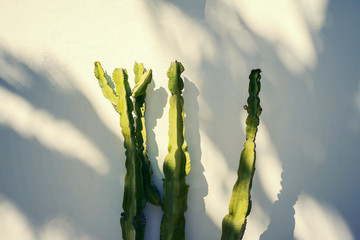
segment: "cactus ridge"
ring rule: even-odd
[[[169,138],[168,153],[164,161],[163,170],[164,174],[163,185],[163,198],[162,209],[164,213],[162,217],[160,239],[165,240],[170,240],[185,239],[185,219],[184,214],[187,209],[187,196],[189,187],[186,183],[185,179],[190,170],[190,159],[187,150],[187,146],[184,137],[185,130],[184,125],[184,114],[183,107],[184,101],[181,95],[184,84],[180,74],[185,70],[181,63],[176,61],[172,63],[168,72],[169,82],[169,89],[172,94],[169,101],[170,105],[169,116]]]
[[[238,176],[237,180],[233,188],[229,206],[229,213],[224,218],[222,222],[222,240],[237,240],[242,239],[246,225],[246,218],[249,214],[251,210],[251,199],[250,192],[252,185],[252,181],[255,169],[255,161],[256,157],[255,148],[255,139],[259,123],[259,117],[262,110],[260,104],[259,94],[261,85],[260,82],[261,77],[260,75],[261,69],[251,70],[249,88],[249,96],[247,100],[248,105],[244,107],[248,114],[246,121],[246,140],[244,143],[244,148],[240,157],[240,162],[237,174]]]

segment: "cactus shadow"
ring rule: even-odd
[[[152,181],[162,194],[162,183],[163,175],[161,169],[160,171],[159,162],[157,159],[159,156],[159,150],[158,146],[156,142],[156,138],[154,130],[158,123],[158,119],[162,117],[164,113],[164,109],[167,103],[168,94],[167,94],[166,90],[162,87],[155,89],[155,84],[153,80],[147,88],[146,111],[145,117],[146,121],[147,141],[149,159],[150,159],[153,172]],[[154,236],[160,236],[160,225],[162,216],[162,212],[160,207],[149,204],[148,203],[144,211],[147,221],[145,231],[145,239],[153,239]]]
[[[188,210],[186,213],[186,225],[187,239],[190,239],[190,235],[194,239],[213,239],[218,233],[218,228],[209,217],[206,211],[204,198],[208,195],[208,185],[204,173],[205,170],[201,160],[202,155],[200,130],[199,121],[199,109],[198,98],[200,93],[196,85],[189,80],[188,78],[184,77],[185,88],[183,93],[185,101],[184,103],[185,121],[185,136],[188,146],[188,150],[191,161],[191,170],[187,178],[187,182],[190,186],[188,196]]]
[[[160,191],[162,188],[162,180],[163,176],[162,172],[159,167],[159,162],[156,160],[159,155],[159,150],[158,146],[156,142],[156,138],[154,130],[157,125],[157,121],[162,117],[164,113],[164,109],[167,103],[168,95],[165,89],[161,87],[155,90],[155,84],[153,80],[147,88],[147,98],[146,102],[147,106],[147,110],[145,118],[146,118],[147,140],[150,161],[152,162],[152,166],[154,177],[153,175],[153,180]]]
[[[294,193],[294,189],[288,189],[292,186],[285,186],[287,185],[282,185],[282,189],[278,196],[278,200],[275,201],[271,207],[270,221],[268,225],[266,230],[260,235],[260,240],[280,239],[294,239],[295,219],[295,211],[294,207],[298,199],[298,193]],[[283,172],[282,177],[287,174],[287,172]]]

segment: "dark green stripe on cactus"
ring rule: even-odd
[[[261,69],[251,70],[249,88],[249,96],[247,100],[248,105],[244,107],[248,114],[246,121],[246,140],[244,143],[244,148],[241,154],[237,180],[233,188],[229,206],[229,213],[224,218],[222,222],[222,240],[238,240],[243,238],[246,225],[246,218],[249,214],[251,210],[251,199],[250,192],[252,184],[252,181],[255,169],[255,139],[259,123],[259,117],[262,110],[260,104],[259,94],[261,85],[260,83],[261,75],[260,77]]]
[[[185,219],[184,214],[187,209],[187,196],[189,187],[186,183],[185,179],[187,174],[190,169],[190,163],[187,151],[187,146],[184,137],[185,128],[184,127],[184,115],[183,106],[184,102],[181,93],[184,86],[183,80],[180,76],[184,69],[184,68],[180,62],[176,61],[172,62],[168,72],[169,82],[169,89],[172,95],[170,98],[169,123],[169,138],[168,153],[164,161],[163,170],[165,177],[163,180],[163,198],[162,209],[164,213],[161,222],[161,234],[160,238],[163,240],[172,240],[185,239]]]

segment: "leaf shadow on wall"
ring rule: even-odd
[[[205,52],[196,70],[201,72],[202,79],[195,79],[191,82],[200,82],[204,80],[196,94],[192,93],[184,97],[186,102],[193,102],[189,98],[193,95],[202,99],[202,103],[206,103],[211,112],[210,116],[204,117],[199,114],[200,108],[191,111],[197,112],[199,126],[199,130],[202,129],[202,134],[206,134],[220,152],[222,158],[226,160],[226,165],[223,167],[221,160],[203,153],[204,149],[201,149],[201,154],[194,154],[199,156],[199,161],[211,162],[214,167],[213,175],[209,176],[211,181],[219,176],[215,176],[216,172],[222,172],[227,168],[229,172],[238,168],[238,161],[241,150],[233,151],[243,145],[242,144],[241,126],[238,122],[239,117],[239,111],[246,101],[247,96],[246,91],[248,84],[247,72],[239,79],[234,77],[243,70],[244,58],[249,56],[237,47],[236,43],[227,35],[222,35],[222,32],[217,32],[203,22],[204,19],[197,20],[191,19],[196,23],[190,26],[196,29],[206,28],[206,32],[212,33],[208,36],[200,36],[204,32],[199,32],[199,39],[209,42],[215,42],[217,46],[213,59],[208,59]],[[189,236],[200,238],[219,238],[221,234],[221,230],[219,222],[225,216],[218,213],[220,209],[228,209],[228,203],[231,196],[226,197],[223,193],[227,194],[231,193],[233,181],[230,186],[229,182],[221,179],[216,180],[218,186],[216,193],[209,194],[209,185],[204,176],[203,171],[210,171],[205,169],[200,172],[196,171],[191,171],[193,177],[189,176],[190,189],[194,186],[205,189],[201,191],[201,200],[199,195],[191,199],[191,192],[189,192],[189,209],[186,221],[195,223],[186,225]],[[183,33],[171,35],[166,29],[173,29],[168,26],[164,26],[164,32],[161,26],[167,22],[158,23],[157,21],[166,21],[166,19],[162,20],[158,20],[156,16],[163,15],[154,9],[153,23],[157,26],[158,36],[162,36],[162,40],[167,39],[172,47],[178,50],[179,55],[178,60],[185,58],[190,53],[181,51],[187,48],[176,44],[190,44],[182,39],[177,39],[176,36],[181,37],[187,36],[186,33],[193,32],[193,29],[189,30],[186,25],[179,24],[179,32]],[[259,201],[263,208],[270,208],[271,204],[263,190],[261,185],[254,183]],[[205,197],[214,199],[222,204],[214,209],[205,208]],[[199,201],[201,207],[196,209],[204,209],[204,216],[199,217],[191,213],[190,205],[199,205]],[[183,13],[188,14],[187,9],[192,8],[191,4],[183,4],[182,8],[176,10],[176,14]],[[209,217],[209,212],[216,212],[216,225],[214,219]],[[204,179],[206,184],[197,186],[199,179]],[[194,70],[194,66],[185,65],[186,69]],[[186,135],[189,131],[189,124],[186,124]],[[200,10],[205,13],[205,3]],[[256,59],[252,58],[250,63],[257,63]],[[196,42],[196,36],[188,41]],[[162,1],[156,1],[156,4],[162,5]],[[239,63],[240,69],[238,66],[234,66],[234,62]],[[174,8],[166,7],[167,12]],[[205,230],[199,231],[196,227],[200,227]],[[203,41],[197,46],[202,48]],[[189,143],[189,152],[193,146]],[[201,54],[202,49],[195,49]],[[236,60],[228,55],[236,56]],[[231,44],[225,45],[229,40]],[[168,12],[169,17],[173,15]],[[168,4],[170,1],[163,1]],[[186,136],[188,140],[192,138]],[[199,219],[197,222],[193,219]],[[191,103],[189,107],[193,107]],[[190,126],[193,124],[191,120]],[[195,86],[199,84],[192,84]]]
[[[336,28],[323,32],[321,22],[327,15],[326,9],[327,1],[317,1],[307,7],[302,5],[302,1],[290,1],[283,6],[298,14],[291,19],[270,18],[254,27],[254,22],[248,21],[258,18],[258,10],[251,11],[252,3],[245,1],[231,3],[219,0],[207,0],[200,10],[205,12],[204,19],[195,18],[189,14],[190,4],[172,4],[172,1],[153,1],[147,7],[152,10],[152,22],[165,45],[165,41],[177,55],[177,59],[186,59],[185,66],[192,69],[203,79],[194,79],[194,83],[199,86],[199,100],[201,104],[199,112],[199,125],[202,135],[208,137],[225,161],[224,167],[230,173],[237,169],[239,156],[244,138],[239,116],[247,97],[248,75],[251,69],[260,67],[263,71],[261,101],[264,110],[261,116],[261,124],[265,125],[282,167],[280,191],[275,199],[269,198],[258,175],[260,171],[255,173],[252,194],[259,206],[253,206],[253,212],[258,208],[263,209],[257,218],[261,224],[256,232],[261,239],[294,239],[295,213],[294,206],[303,192],[310,193],[319,201],[331,204],[336,209],[341,210],[353,231],[357,231],[349,205],[341,203],[342,197],[331,196],[333,186],[339,186],[337,190],[346,194],[342,186],[351,185],[351,179],[359,179],[354,172],[350,177],[340,179],[342,183],[338,185],[333,177],[338,170],[334,156],[341,156],[341,152],[347,152],[347,169],[352,169],[354,156],[358,156],[357,151],[346,151],[346,144],[356,143],[358,138],[348,130],[341,132],[339,126],[334,122],[346,122],[344,106],[350,106],[352,99],[336,98],[338,102],[331,100],[332,109],[341,109],[342,114],[334,114],[330,109],[328,101],[336,96],[348,96],[351,89],[344,90],[347,85],[357,89],[357,77],[354,62],[340,71],[336,70],[341,60],[336,60],[338,51],[341,47],[341,37],[349,33],[340,26],[351,26],[350,22],[344,24],[340,21],[336,23]],[[335,128],[337,135],[349,140],[341,143],[341,151],[329,134],[334,132]],[[352,81],[345,85],[340,81],[332,81],[335,75],[342,79],[340,73],[347,76],[351,72]],[[286,37],[282,38],[284,29],[294,31],[293,37],[300,36],[302,41]],[[224,173],[223,188],[218,190],[218,194],[231,192]],[[280,19],[280,28],[274,25],[259,32],[260,27]],[[349,44],[356,53],[358,44],[353,42],[354,37],[348,36]],[[217,160],[216,165],[217,173],[223,172],[223,165]],[[167,19],[157,17],[162,15],[162,7],[167,11]],[[346,193],[348,202],[353,197],[359,198],[356,194]],[[206,156],[208,150],[203,147],[201,157]],[[236,9],[238,4],[251,9]],[[299,25],[289,27],[289,20]],[[326,21],[323,26],[331,24],[331,19]],[[320,10],[321,15],[309,13]],[[275,30],[280,31],[278,36],[273,35]],[[337,35],[325,38],[330,33]],[[323,47],[327,54],[320,53]],[[333,3],[328,6],[335,10]],[[266,161],[269,159],[258,159],[258,161]],[[314,169],[325,169],[318,172]],[[341,29],[341,34],[335,34]],[[344,55],[343,62],[347,62]],[[176,28],[171,23],[176,23]],[[267,9],[261,9],[268,13]],[[224,216],[216,216],[220,219]]]
[[[119,223],[121,210],[122,188],[124,172],[124,151],[121,140],[110,131],[99,118],[89,102],[78,90],[71,85],[71,81],[76,81],[73,77],[62,70],[61,65],[53,62],[41,67],[31,66],[1,46],[0,51],[0,68],[2,72],[0,79],[1,102],[0,107],[1,156],[0,161],[0,194],[14,203],[30,221],[35,233],[41,234],[48,222],[58,218],[66,219],[77,231],[84,235],[88,235],[97,239],[117,239],[122,235]],[[67,83],[68,87],[63,88],[56,83]],[[96,85],[96,79],[88,82]],[[80,236],[73,236],[69,233],[72,239]],[[56,70],[55,74],[49,70]]]
[[[204,13],[203,9],[204,9],[206,4],[206,0],[200,0],[196,1],[188,0],[167,0],[167,2],[171,3],[180,8],[184,10],[188,16],[190,16],[194,18],[198,18],[200,19],[204,18]],[[187,7],[190,6],[192,7]]]

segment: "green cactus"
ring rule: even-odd
[[[164,213],[161,222],[161,233],[160,238],[163,240],[185,239],[185,219],[184,214],[187,209],[187,195],[189,186],[186,183],[185,178],[190,170],[190,159],[187,150],[187,145],[184,138],[185,129],[184,124],[183,98],[181,94],[184,84],[182,79],[180,76],[184,69],[183,65],[179,62],[172,62],[168,72],[169,82],[169,90],[171,91],[169,117],[169,137],[168,154],[164,160],[163,171],[165,176],[163,180],[163,198],[162,209]]]
[[[160,205],[160,195],[157,189],[151,182],[152,171],[150,162],[147,155],[145,122],[144,116],[145,112],[145,96],[146,88],[152,78],[152,71],[150,70],[144,73],[144,69],[143,64],[135,63],[134,69],[135,75],[135,86],[132,95],[128,81],[128,75],[125,69],[118,68],[114,70],[112,78],[116,85],[116,91],[111,87],[99,62],[95,62],[95,74],[104,95],[115,107],[120,116],[120,124],[124,138],[124,143],[126,159],[125,163],[126,171],[124,187],[123,212],[120,220],[122,231],[123,239],[135,239],[139,240],[144,238],[145,220],[143,213],[147,200],[156,205]],[[134,96],[135,106],[135,112],[137,116],[135,129],[134,125],[133,111],[134,109],[133,102],[130,97]]]
[[[222,222],[222,240],[237,240],[242,239],[245,230],[246,222],[246,218],[249,214],[251,210],[251,205],[250,192],[252,184],[252,181],[255,169],[255,139],[259,123],[259,117],[262,110],[260,104],[259,94],[261,85],[260,82],[261,77],[260,75],[261,69],[251,70],[249,88],[249,96],[247,100],[248,106],[243,106],[248,113],[248,116],[246,120],[246,140],[244,143],[244,148],[241,154],[239,168],[237,173],[238,178],[233,188],[229,206],[229,213],[224,218]]]
[[[191,165],[186,142],[184,136],[185,132],[184,123],[184,113],[183,109],[184,101],[181,95],[184,87],[184,82],[180,75],[185,69],[180,62],[174,61],[171,65],[167,74],[169,79],[169,89],[171,93],[169,116],[169,138],[168,153],[164,161],[163,170],[164,174],[163,185],[163,201],[161,202],[160,193],[150,179],[153,173],[148,156],[146,134],[145,117],[146,103],[145,105],[146,89],[152,78],[152,70],[145,71],[143,64],[135,63],[134,69],[135,77],[135,87],[131,93],[126,70],[118,68],[114,70],[112,78],[116,85],[115,87],[110,78],[103,70],[99,62],[95,62],[95,74],[104,95],[114,106],[116,110],[120,115],[120,124],[124,138],[124,143],[126,159],[125,163],[126,169],[123,205],[124,212],[120,220],[124,240],[140,240],[144,238],[145,222],[143,211],[147,202],[161,206],[164,213],[161,221],[160,240],[172,240],[185,239],[185,219],[184,214],[187,210],[187,196],[189,187],[186,183],[186,177],[190,171]],[[259,98],[261,73],[261,69],[251,70],[249,88],[249,96],[247,100],[248,105],[243,107],[249,112],[246,121],[246,140],[241,154],[237,180],[234,186],[229,206],[229,212],[224,218],[222,224],[222,240],[237,240],[243,237],[246,224],[246,218],[251,210],[251,202],[250,193],[255,167],[255,139],[259,123],[259,117],[262,111]],[[134,123],[133,110],[136,118]]]
[[[146,89],[152,78],[152,72],[153,71],[149,70],[144,73],[144,67],[142,63],[135,63],[134,69],[135,77],[135,86],[132,94],[135,99],[134,103],[135,107],[136,121],[136,137],[139,156],[142,162],[142,170],[144,186],[145,193],[147,201],[154,205],[159,206],[161,201],[161,197],[159,192],[155,185],[152,182],[151,177],[153,174],[152,167],[148,156],[146,136],[145,116],[146,106],[145,100],[146,94]]]

